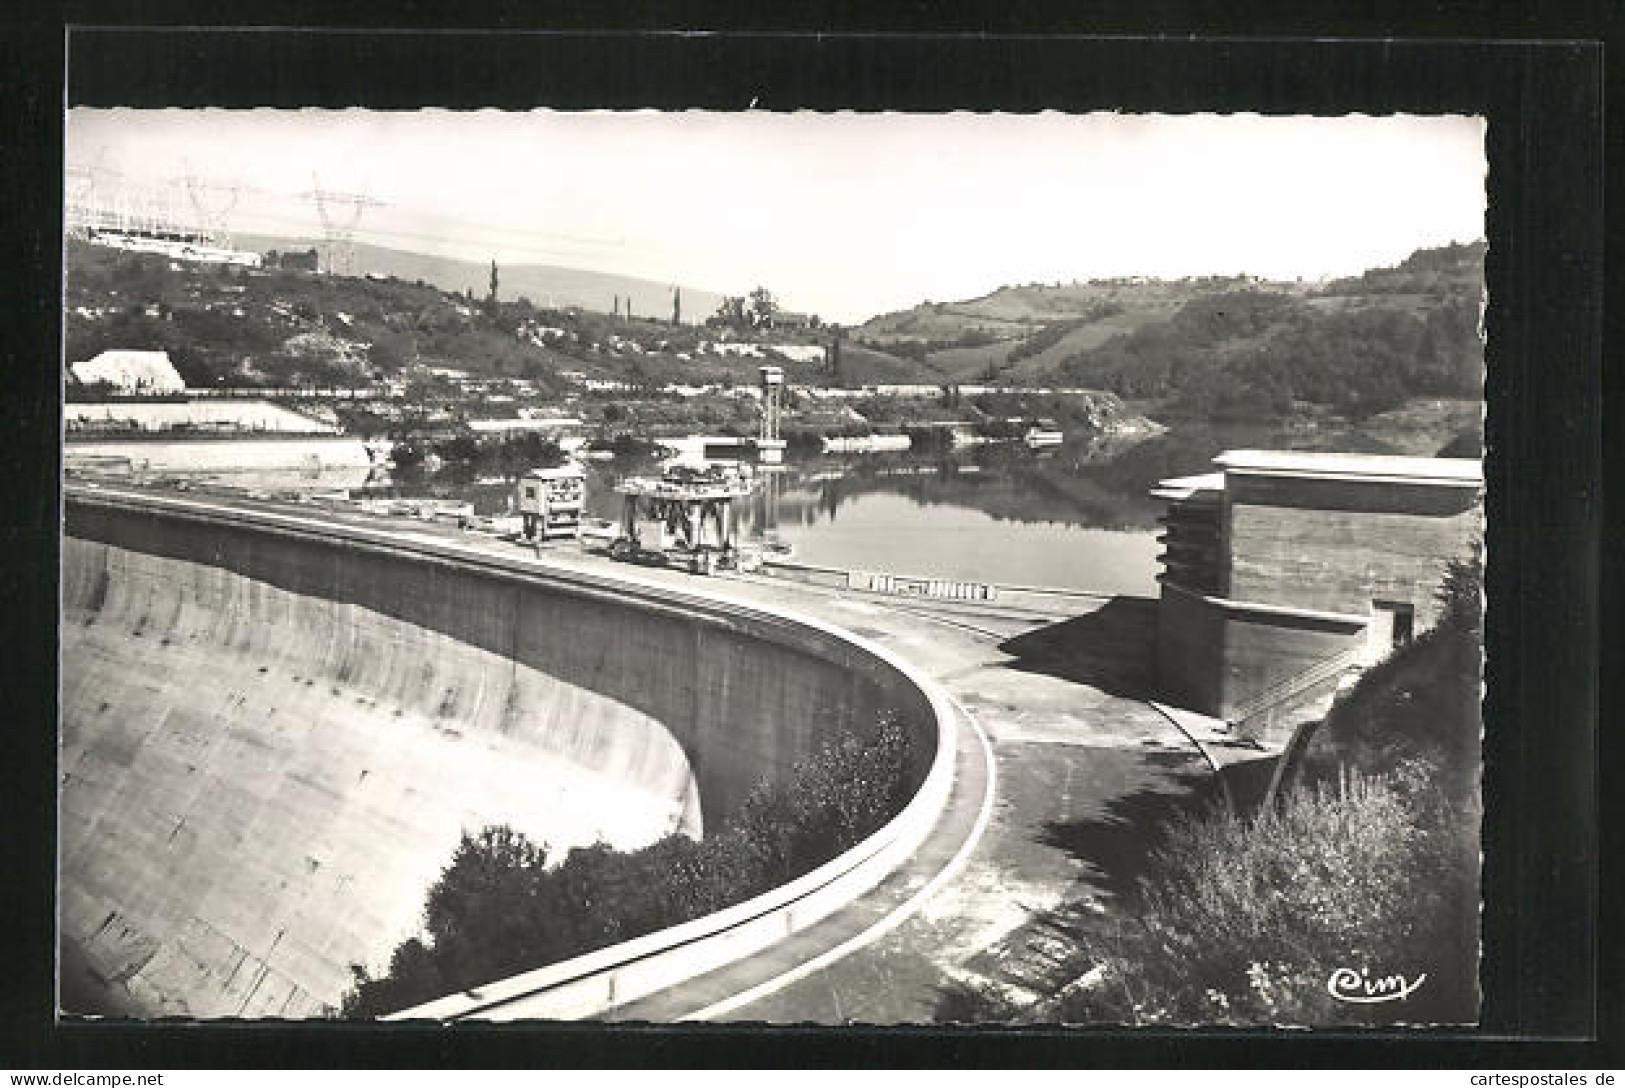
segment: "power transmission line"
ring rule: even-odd
[[[64,169],[64,208],[68,231],[82,237],[103,231],[198,241],[204,237],[224,248],[232,248],[234,222],[238,233],[286,233],[309,238],[317,225],[273,206],[280,202],[299,201],[316,208],[327,272],[355,273],[358,241],[368,240],[410,248],[413,241],[435,242],[435,250],[472,252],[496,244],[512,258],[575,268],[585,259],[606,275],[638,275],[601,266],[608,253],[626,246],[625,240],[529,227],[457,222],[442,230],[362,224],[368,209],[387,205],[367,192],[345,192],[324,188],[313,171],[314,189],[301,193],[269,189],[246,182],[205,179],[186,162],[183,175],[161,180],[131,173],[105,162],[105,146],[90,163],[67,164]],[[447,221],[440,212],[423,212],[423,219]],[[662,273],[650,270],[644,278],[658,278]],[[412,210],[391,205],[396,214]]]
[[[375,201],[370,195],[322,191],[340,225],[354,215],[350,229],[356,238],[387,237],[431,240],[460,245],[470,249],[489,249],[494,242],[506,251],[568,259],[569,247],[612,250],[626,247],[625,239],[508,224],[485,224],[458,222],[444,230],[376,226],[362,227],[353,205],[346,207],[357,195],[370,202],[364,206],[384,206],[387,202]],[[322,213],[314,191],[292,193],[234,181],[228,185],[205,181],[198,183],[202,190],[224,192],[227,198],[217,206],[205,199],[202,207],[192,204],[204,230],[213,232],[222,212],[259,223],[273,221],[293,226],[293,217],[264,210],[265,200],[295,200],[317,204],[318,221]],[[101,190],[113,183],[124,189],[149,188],[158,184],[110,167],[100,166],[100,157],[91,165],[69,164],[65,169],[65,188],[70,204],[79,203],[72,199],[87,176],[94,175]],[[443,213],[405,207],[388,201],[393,210],[425,220],[447,220]],[[316,225],[299,221],[297,225],[307,231]],[[189,169],[184,184],[194,185]],[[105,214],[109,202],[102,201]]]
[[[331,274],[337,270],[347,275],[353,275],[355,262],[355,229],[367,207],[381,207],[383,202],[361,192],[347,193],[324,190],[317,176],[313,173],[314,188],[303,196],[315,203],[325,234],[327,250],[326,273]]]
[[[223,184],[206,182],[200,179],[188,165],[185,177],[186,190],[200,227],[214,245],[227,249],[231,248],[231,238],[229,230],[229,219],[240,198],[240,186],[235,184]],[[210,192],[226,194],[224,200],[211,203],[209,196]]]

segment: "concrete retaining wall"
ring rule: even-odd
[[[312,533],[291,520],[70,494],[64,547],[63,898],[64,1004],[69,973],[109,1010],[198,1015],[310,1015],[338,998],[353,960],[371,964],[411,927],[425,891],[462,830],[502,817],[558,847],[599,833],[626,846],[728,816],[760,779],[781,780],[832,731],[899,710],[914,741],[916,784],[942,764],[942,710],[900,664],[829,629],[716,599],[483,558],[424,554],[366,529]]]
[[[1157,674],[1161,698],[1178,706],[1213,716],[1221,716],[1224,699],[1223,669],[1224,623],[1222,611],[1209,605],[1205,597],[1170,585],[1164,585],[1158,610],[1157,655]]]
[[[1167,701],[1210,716],[1229,718],[1240,707],[1322,663],[1364,645],[1366,621],[1362,616],[1319,613],[1222,599],[1199,594],[1165,582],[1159,608],[1157,657],[1159,681]],[[1322,684],[1281,709],[1286,710],[1333,689],[1339,677],[1330,675]],[[1272,729],[1279,723],[1267,714],[1254,723],[1257,729]]]

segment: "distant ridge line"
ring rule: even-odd
[[[674,283],[610,272],[538,263],[507,263],[498,258],[501,297],[508,302],[525,296],[538,308],[561,309],[573,306],[609,314],[617,295],[623,304],[630,297],[635,316],[665,320],[671,316],[673,288],[682,291],[684,312],[692,324],[715,312],[724,297],[723,293],[686,283]],[[355,245],[355,274],[375,273],[411,282],[421,280],[451,294],[471,290],[483,299],[489,282],[490,258],[479,260],[445,256],[357,241]],[[304,252],[322,245],[319,239],[237,232],[238,247],[255,251]]]

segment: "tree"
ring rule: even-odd
[[[746,326],[746,299],[742,296],[724,296],[715,314],[707,323],[726,328],[742,328]]]
[[[489,293],[487,299],[487,312],[494,315],[498,308],[498,298],[499,276],[497,262],[493,259],[490,266],[489,283]]]
[[[773,317],[779,308],[777,301],[769,290],[763,286],[758,286],[749,294],[749,318],[752,328],[771,328],[773,324]]]

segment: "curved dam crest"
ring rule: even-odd
[[[561,852],[600,839],[626,849],[726,818],[760,780],[780,781],[832,731],[898,709],[911,724],[930,718],[921,693],[895,670],[832,635],[754,611],[539,570],[522,575],[220,518],[70,496],[63,544],[62,717],[59,889],[64,1010],[112,1014],[301,1018],[329,1011],[350,981],[350,963],[381,967],[394,943],[416,930],[425,893],[464,830],[505,821]],[[932,757],[929,742],[915,756],[919,778]]]

